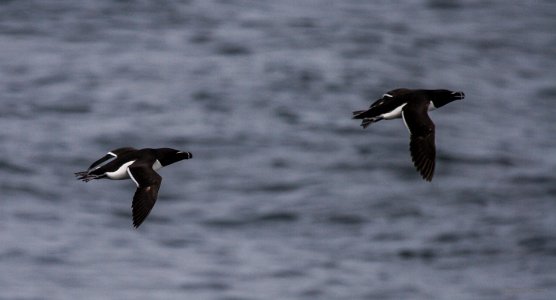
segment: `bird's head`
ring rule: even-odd
[[[158,159],[163,167],[179,161],[186,159],[191,159],[192,157],[192,153],[190,152],[183,151],[170,148],[159,148],[158,150],[157,148]]]
[[[456,100],[461,100],[465,98],[465,96],[464,92],[460,91],[456,91],[446,90],[440,89],[442,90],[434,90],[430,91],[432,100],[434,102],[434,106],[438,108]]]

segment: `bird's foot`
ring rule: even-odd
[[[85,171],[83,172],[79,172],[75,173],[75,177],[76,176],[78,180],[83,180],[81,181],[87,182],[98,178],[102,176],[97,175],[87,174],[89,173]]]
[[[381,116],[377,116],[379,117],[368,118],[364,118],[362,121],[361,125],[363,128],[367,128],[369,126],[373,123],[377,122],[383,119],[385,119]]]

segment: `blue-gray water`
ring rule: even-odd
[[[528,1],[438,0],[392,1],[203,0],[175,1],[35,1],[0,1],[0,299],[217,299],[556,299],[556,34],[556,2],[549,0]],[[363,108],[386,91],[397,87],[462,89],[468,97],[430,114],[437,126],[437,167],[433,183],[423,181],[413,167],[408,152],[408,133],[400,120],[380,122],[363,131],[350,112]],[[139,230],[132,229],[130,207],[135,185],[130,181],[77,182],[73,175],[110,150],[121,146],[170,147],[193,152],[195,157],[159,171],[164,178],[156,207]]]

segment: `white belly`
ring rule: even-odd
[[[130,161],[119,167],[116,171],[112,172],[106,172],[106,175],[111,179],[117,180],[130,179],[129,175],[127,171],[128,167],[136,161]],[[156,160],[153,165],[152,167],[155,171],[161,168],[163,168],[162,167],[161,163],[157,160]]]
[[[120,166],[116,171],[112,172],[106,172],[106,175],[111,179],[117,180],[128,179],[129,177],[128,172],[127,174],[127,169],[131,164],[135,162],[136,161],[130,161]]]
[[[388,120],[398,118],[402,117],[401,116],[402,110],[403,108],[406,104],[404,104],[389,112],[381,115],[384,119]]]
[[[385,119],[388,120],[402,117],[402,111],[403,107],[407,104],[403,104],[390,112],[380,115]],[[436,109],[438,109],[433,105],[432,101],[430,101],[428,107],[428,111],[432,111]]]

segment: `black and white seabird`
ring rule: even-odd
[[[141,225],[155,204],[162,179],[156,170],[182,160],[192,158],[192,153],[177,150],[169,148],[159,148],[155,149],[147,148],[138,150],[130,147],[124,147],[110,151],[103,157],[96,161],[85,171],[75,173],[77,179],[86,182],[95,179],[101,179],[103,178],[115,180],[130,179],[138,186],[133,198],[132,207],[133,224],[136,229]]]
[[[410,134],[410,151],[413,163],[416,168],[425,180],[431,181],[434,173],[436,152],[435,145],[435,126],[427,112],[434,110],[456,100],[464,99],[465,95],[460,91],[453,91],[441,89],[436,90],[414,89],[406,89],[403,88],[390,91],[385,94],[379,99],[372,104],[368,110],[353,111],[353,119],[362,119],[361,127],[366,128],[371,124],[384,119],[387,120],[398,118],[402,118]]]

